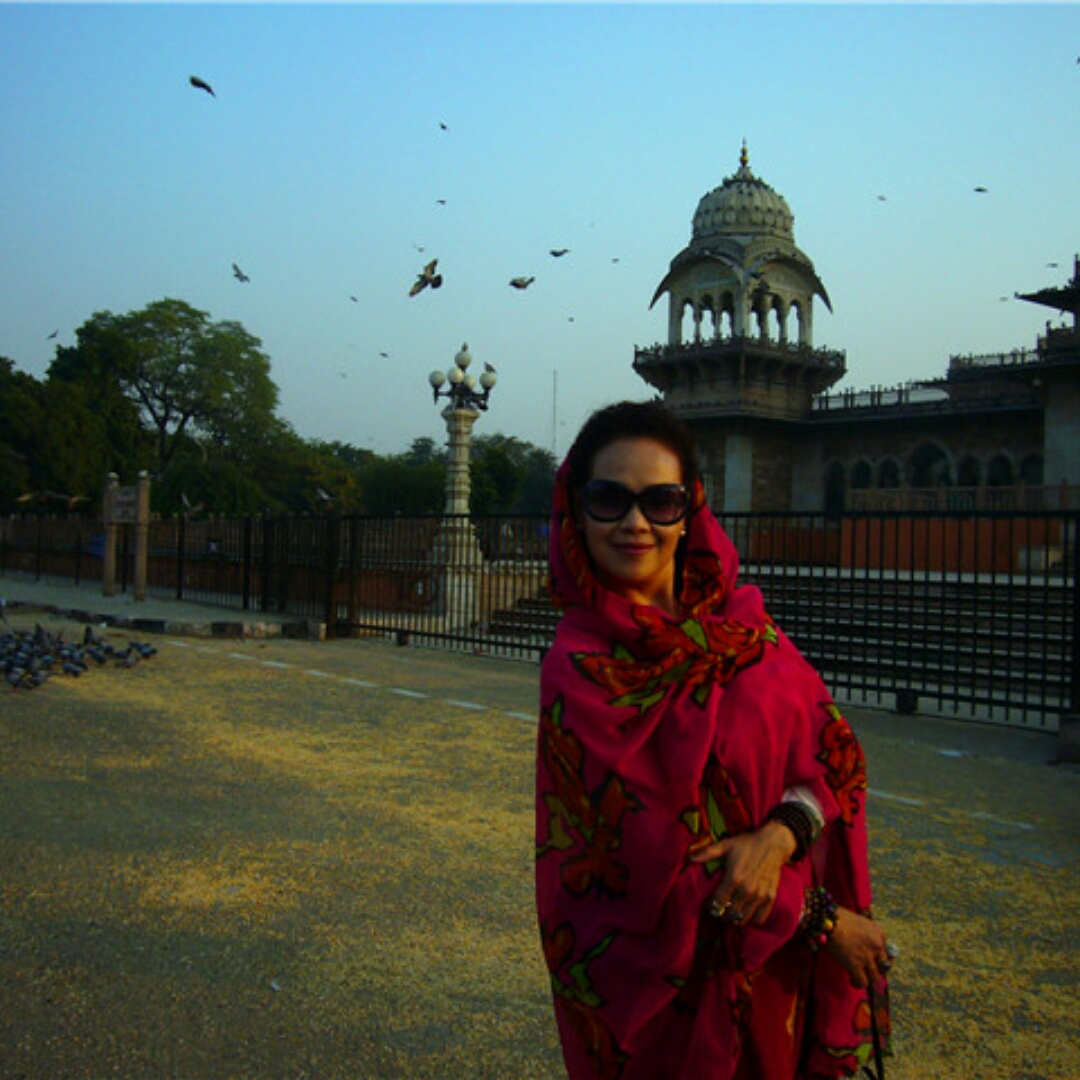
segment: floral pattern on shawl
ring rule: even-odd
[[[637,809],[639,802],[625,787],[619,775],[609,773],[591,794],[587,789],[583,768],[584,752],[580,741],[561,726],[562,702],[558,701],[542,715],[542,753],[555,784],[555,790],[542,793],[548,812],[546,835],[537,844],[537,859],[551,850],[572,853],[562,859],[560,870],[563,883],[572,896],[582,897],[594,888],[599,895],[619,896],[625,894],[628,869],[613,856],[622,844],[621,826],[624,813]]]
[[[545,927],[541,933],[545,960],[550,976],[553,994],[562,1007],[570,1025],[580,1039],[593,1066],[598,1080],[616,1080],[621,1074],[626,1056],[618,1047],[610,1031],[599,1015],[603,1000],[596,992],[589,973],[589,965],[610,947],[614,939],[612,935],[606,937],[581,956],[576,954],[577,945],[575,932],[569,924],[564,923],[550,931]]]
[[[846,825],[851,826],[859,808],[856,792],[866,791],[867,785],[866,767],[863,752],[848,723],[834,704],[829,703],[826,707],[831,719],[822,734],[822,749],[817,759],[826,765],[826,780],[833,792],[840,808],[840,819]]]
[[[649,642],[650,659],[640,659],[624,646],[617,644],[611,653],[574,654],[575,663],[587,677],[610,692],[609,703],[614,706],[632,706],[645,710],[657,704],[674,688],[690,691],[695,701],[701,706],[715,685],[723,685],[744,668],[760,660],[766,645],[776,643],[777,637],[773,626],[751,627],[728,621],[687,619],[677,624],[670,622],[654,609],[635,605],[631,613]]]

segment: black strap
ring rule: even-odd
[[[870,1080],[885,1080],[882,1042],[877,1022],[876,1009],[877,1004],[873,986],[869,986],[868,991],[868,999],[876,1073],[867,1066],[863,1066],[863,1074]]]

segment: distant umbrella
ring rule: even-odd
[[[532,276],[527,277],[516,277],[511,279],[509,283],[513,288],[521,290],[527,289],[536,278]]]
[[[216,94],[208,82],[197,76],[191,75],[189,78],[189,82],[192,87],[203,90],[212,96],[216,98]]]
[[[242,283],[248,283],[250,280],[249,276],[234,262],[232,266],[233,273],[235,278]]]
[[[429,286],[434,289],[441,287],[443,279],[441,274],[436,273],[437,259],[433,259],[423,268],[409,292],[410,297],[415,296]]]

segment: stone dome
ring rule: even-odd
[[[754,175],[749,167],[747,147],[743,144],[738,172],[724,180],[722,184],[701,198],[693,219],[693,231],[690,247],[695,250],[708,247],[725,238],[775,237],[793,242],[793,215],[785,199],[766,183]]]

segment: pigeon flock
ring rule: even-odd
[[[0,614],[7,625],[0,635],[0,669],[8,686],[15,691],[36,689],[55,676],[78,677],[88,672],[92,666],[102,667],[108,665],[129,668],[156,655],[158,649],[151,644],[130,639],[123,648],[112,645],[87,624],[81,641],[66,641],[62,633],[51,633],[37,623],[33,631],[12,629],[1,607]]]

